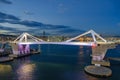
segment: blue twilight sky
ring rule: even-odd
[[[49,34],[53,32],[53,34],[61,34],[67,32],[70,34],[72,31],[73,29],[73,32],[79,32],[79,30],[83,30],[88,31],[86,30],[92,29],[101,34],[115,35],[119,35],[120,37],[120,0],[0,0],[0,24],[1,32],[6,33],[12,33],[22,31],[20,32],[29,31],[36,31],[39,33],[43,31],[41,30],[45,30]],[[60,26],[56,26],[58,25],[64,25],[64,26],[61,30]],[[45,27],[42,27],[41,29],[41,24]]]

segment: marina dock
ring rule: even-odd
[[[14,58],[10,57],[0,57],[0,63],[12,61]]]

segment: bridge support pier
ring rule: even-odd
[[[30,53],[30,45],[28,44],[23,45],[21,44],[11,43],[11,45],[13,53],[14,54],[18,55],[19,54],[26,54]]]
[[[14,43],[11,43],[12,50],[13,54],[19,54],[18,48],[18,44]]]
[[[110,66],[110,64],[109,60],[105,60],[104,58],[108,49],[115,48],[116,45],[114,44],[99,44],[95,47],[92,47],[92,64],[95,64],[97,66],[103,65],[104,66]]]

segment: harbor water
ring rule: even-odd
[[[41,48],[41,52],[42,53],[33,55],[18,59],[16,59],[10,62],[4,63],[0,63],[0,80],[120,80],[120,63],[119,61],[115,62],[111,61],[111,66],[109,67],[112,71],[112,75],[111,77],[103,78],[92,76],[84,72],[84,67],[91,64],[91,59],[90,55],[92,54],[91,48],[89,47],[77,46],[59,45],[49,45],[45,44],[40,46]],[[114,56],[117,52],[117,56],[120,57],[120,50],[118,46],[116,49],[114,49],[108,50],[106,56],[108,57],[113,55]]]

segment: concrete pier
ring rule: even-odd
[[[92,64],[99,64],[103,66],[110,66],[110,61],[108,60],[96,61],[92,60],[91,63]]]
[[[99,66],[89,65],[91,66],[87,66],[84,68],[85,72],[94,76],[103,77],[108,77],[112,75],[112,73],[111,69],[110,69],[106,67]]]
[[[12,61],[13,59],[14,58],[8,57],[0,57],[0,63]]]
[[[105,66],[110,66],[110,63],[108,59],[106,61],[104,58],[108,49],[115,48],[116,45],[114,44],[98,44],[98,46],[94,47],[92,47],[92,56],[91,54],[92,58],[92,59],[91,63],[94,64],[99,64]]]

